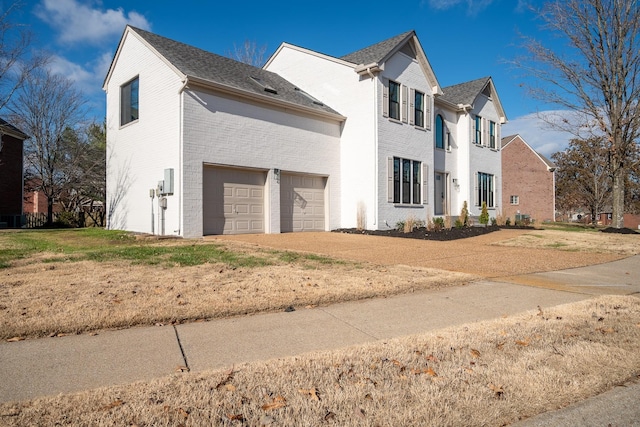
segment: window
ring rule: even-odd
[[[474,142],[477,144],[481,145],[482,143],[482,120],[480,116],[476,116],[475,119],[475,137]]]
[[[490,120],[489,125],[489,147],[495,149],[496,147],[496,123]]]
[[[393,203],[412,204],[421,204],[421,162],[393,157]]]
[[[436,130],[435,134],[436,142],[436,148],[444,149],[445,145],[444,146],[445,140],[445,135],[444,122],[443,118],[439,113],[436,117]]]
[[[400,121],[400,84],[389,80],[389,117]]]
[[[477,205],[479,206],[485,201],[488,207],[494,207],[494,176],[486,173],[478,172],[477,177],[477,189],[478,193],[477,200]]]
[[[517,195],[511,195],[510,198],[510,204],[513,205],[519,205],[519,196]]]
[[[414,113],[414,122],[415,126],[424,127],[424,94],[415,90],[414,103],[415,108]]]
[[[139,80],[137,77],[121,87],[121,126],[139,119]]]

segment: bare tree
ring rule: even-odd
[[[0,110],[6,106],[17,89],[21,87],[32,73],[47,62],[48,58],[44,55],[36,53],[32,50],[32,33],[26,25],[17,22],[16,15],[22,6],[21,2],[17,1],[4,8],[0,4]]]
[[[558,52],[529,37],[525,44],[531,59],[518,62],[534,77],[545,84],[531,88],[533,95],[545,101],[554,103],[573,111],[587,119],[580,125],[594,136],[604,138],[613,177],[612,201],[613,207],[613,227],[622,228],[625,196],[625,181],[629,172],[630,160],[635,149],[640,130],[640,110],[637,105],[640,94],[640,8],[637,0],[553,0],[546,3],[540,13],[547,30],[568,42],[567,52]],[[570,126],[575,132],[576,122],[556,121],[555,126],[566,130]]]
[[[40,69],[29,78],[16,92],[9,105],[14,123],[30,136],[25,142],[26,175],[34,178],[35,189],[43,192],[48,202],[48,225],[52,223],[54,201],[68,188],[74,176],[68,171],[75,168],[81,157],[71,148],[76,146],[69,141],[72,134],[69,129],[75,129],[81,123],[84,116],[84,99],[74,86],[72,81],[63,76],[54,74],[48,70]]]
[[[261,68],[265,62],[264,56],[266,51],[266,45],[258,46],[255,41],[251,41],[247,39],[241,46],[237,46],[234,42],[234,49],[227,52],[227,56],[240,62]]]

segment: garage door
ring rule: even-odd
[[[264,233],[265,214],[264,205],[264,192],[266,173],[262,171],[258,171],[213,167],[205,167],[203,174],[203,231],[204,235],[220,234]]]
[[[280,197],[281,207],[281,232],[316,231],[325,231],[325,190],[326,178],[314,176],[282,173],[280,186],[281,190]]]

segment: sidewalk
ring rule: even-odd
[[[640,294],[640,255],[608,264],[550,273],[525,275],[512,278],[514,283],[484,281],[434,292],[423,292],[389,298],[367,300],[310,309],[298,308],[292,312],[273,313],[172,326],[143,327],[117,331],[104,331],[95,336],[81,335],[0,344],[0,402],[29,399],[37,397],[151,379],[168,375],[185,365],[194,372],[225,367],[240,363],[289,356],[317,350],[327,350],[411,334],[518,313],[524,311],[582,300],[601,293]],[[640,420],[640,410],[637,405],[629,405],[626,418],[619,421],[611,418],[613,410],[603,412],[608,421],[589,425],[631,425],[632,420]],[[532,424],[538,417],[520,425],[528,427],[539,425],[565,425],[559,421],[569,409],[539,416],[557,416],[540,424]],[[615,391],[637,401],[638,385]],[[549,287],[526,286],[527,282],[552,283]]]

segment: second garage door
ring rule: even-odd
[[[204,235],[220,234],[264,233],[265,227],[264,192],[266,173],[262,171],[257,171],[216,167],[205,167],[203,175],[203,231]]]
[[[325,192],[326,178],[317,176],[282,173],[280,187],[281,232],[320,231],[325,231]]]

